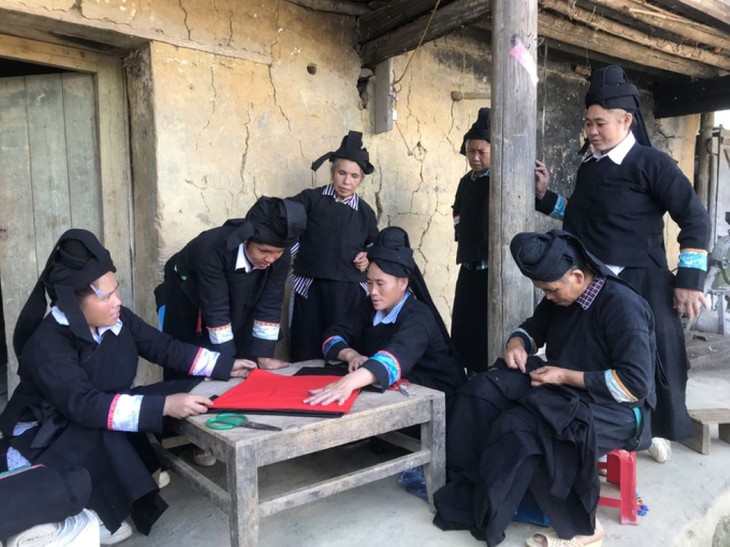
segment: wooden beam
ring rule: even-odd
[[[374,66],[387,58],[399,55],[416,47],[422,36],[430,15],[425,16],[386,35],[363,44],[361,55],[365,66]],[[424,43],[433,40],[466,25],[472,24],[486,17],[491,11],[490,2],[483,0],[457,0],[436,11],[425,38]]]
[[[489,241],[488,332],[489,364],[502,353],[508,332],[533,313],[533,290],[530,280],[522,275],[512,259],[509,249],[511,239],[517,233],[532,230],[534,214],[534,162],[536,157],[537,81],[528,61],[534,63],[537,51],[537,0],[493,0],[492,64],[491,179],[489,187]],[[526,50],[516,58],[510,53],[520,42]]]
[[[423,16],[428,16],[436,4],[436,0],[394,0],[386,6],[364,15],[358,19],[358,42],[363,43],[368,42],[415,20]],[[454,0],[442,0],[438,9],[442,9]]]
[[[654,0],[655,3],[678,12],[691,18],[705,20],[708,24],[712,24],[712,20],[718,21],[723,24],[726,28],[730,28],[730,1],[726,0]]]
[[[538,14],[539,30],[540,35],[563,42],[587,49],[606,52],[618,58],[623,58],[641,65],[654,67],[667,71],[698,78],[713,78],[724,75],[720,69],[710,67],[704,64],[671,55],[655,50],[651,50],[623,38],[615,37],[603,32],[594,30],[542,11]]]
[[[577,7],[574,3],[566,0],[541,0],[541,4],[545,7],[578,22],[582,23],[596,30],[605,32],[660,51],[686,59],[692,59],[730,72],[730,56],[719,55],[700,48],[681,44],[652,36],[607,18],[598,13]]]
[[[648,4],[642,0],[590,0],[592,4],[612,10],[617,11],[638,21],[663,30],[684,38],[688,40],[730,52],[730,35],[722,30],[684,18],[652,5]]]

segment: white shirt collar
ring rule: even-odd
[[[254,267],[249,260],[245,252],[245,242],[240,244],[239,244],[237,257],[235,266],[235,270],[244,269],[247,274],[252,271]]]
[[[609,157],[615,164],[620,165],[636,142],[636,140],[632,132],[630,130],[627,135],[620,143],[604,154],[599,151],[593,150],[592,156],[598,161],[605,157]]]
[[[411,291],[406,291],[405,295],[399,302],[387,315],[382,311],[376,311],[373,320],[373,326],[376,326],[381,323],[388,324],[395,323],[398,315],[407,300],[411,294]]]
[[[123,323],[120,318],[115,324],[107,327],[99,327],[96,332],[91,331],[92,336],[97,343],[100,343],[104,333],[111,330],[117,336],[123,327]],[[69,326],[69,322],[64,312],[56,306],[51,307],[51,313],[58,324],[65,326]]]

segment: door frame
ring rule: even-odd
[[[0,56],[19,61],[51,66],[93,75],[96,87],[99,158],[101,189],[101,219],[102,233],[97,235],[112,255],[116,266],[122,300],[126,302],[134,302],[132,260],[134,247],[132,193],[127,109],[121,59],[85,50],[0,34]],[[17,363],[8,339],[8,394],[17,386]]]

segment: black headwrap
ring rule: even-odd
[[[510,250],[515,261],[522,274],[534,281],[551,282],[561,279],[565,273],[581,264],[591,266],[595,272],[604,275],[608,272],[604,265],[596,258],[588,252],[578,238],[562,230],[555,229],[547,233],[524,232],[516,235],[510,243]]]
[[[651,146],[650,141],[640,107],[640,95],[637,87],[629,81],[623,68],[617,65],[611,65],[593,70],[590,79],[590,85],[585,98],[586,109],[595,103],[607,109],[614,109],[619,108],[630,112],[633,117],[632,129],[639,144]],[[587,150],[588,145],[584,144],[581,154]]]
[[[350,131],[342,140],[339,149],[324,154],[312,163],[311,169],[316,172],[322,164],[328,159],[331,163],[337,159],[346,159],[357,163],[361,168],[364,174],[370,174],[374,171],[374,167],[369,161],[369,155],[367,149],[362,146],[362,132]]]
[[[233,250],[241,243],[249,239],[280,248],[289,247],[295,243],[306,228],[306,210],[300,203],[289,200],[264,196],[258,199],[247,213],[245,219],[230,219],[224,225],[237,226],[237,229],[226,237],[226,245],[229,250]]]
[[[72,229],[65,232],[59,239],[50,254],[45,267],[18,318],[13,337],[13,345],[16,355],[20,360],[25,344],[41,322],[46,312],[46,292],[53,304],[58,305],[68,319],[70,327],[75,336],[93,342],[89,326],[84,317],[79,305],[76,292],[89,287],[92,282],[109,272],[117,272],[109,252],[104,248],[93,233],[82,229]]]
[[[466,142],[473,139],[480,140],[491,141],[490,131],[491,129],[491,110],[487,106],[479,109],[477,120],[472,125],[470,129],[464,135],[460,151],[460,155],[466,155]]]

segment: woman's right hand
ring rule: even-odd
[[[522,340],[518,337],[513,337],[508,341],[507,346],[503,355],[504,360],[509,368],[514,369],[518,369],[525,374],[528,355]]]
[[[163,411],[163,416],[167,416],[175,418],[182,419],[197,415],[204,414],[213,403],[209,398],[203,395],[187,393],[179,393],[166,396]]]

